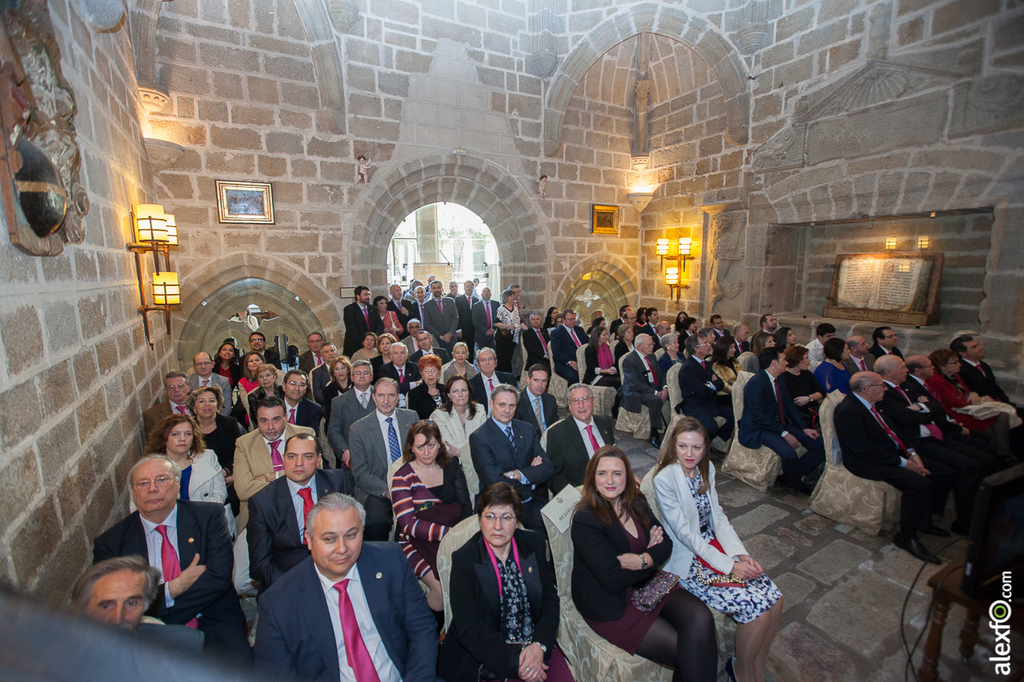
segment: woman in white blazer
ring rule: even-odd
[[[471,499],[475,499],[480,492],[479,479],[475,471],[470,453],[469,438],[472,433],[486,422],[487,416],[483,406],[473,401],[472,389],[467,378],[457,374],[446,381],[444,387],[446,398],[444,405],[431,414],[430,419],[437,424],[449,456],[458,458],[466,476]]]
[[[726,669],[733,682],[764,682],[763,669],[768,651],[778,631],[782,613],[782,594],[750,556],[722,510],[715,487],[715,468],[706,455],[710,448],[706,430],[696,419],[687,417],[676,422],[661,452],[654,481],[655,492],[665,531],[673,541],[673,553],[663,569],[681,576],[680,584],[710,607],[733,617],[737,622],[735,657],[727,662]]]

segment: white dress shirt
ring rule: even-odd
[[[654,363],[648,364],[647,357],[638,350],[634,348],[633,351],[641,360],[641,364],[645,367],[648,383],[653,386],[655,384],[653,371],[652,368]]]
[[[175,554],[179,556],[180,565],[180,554],[178,553],[176,523],[177,511],[176,505],[162,523],[154,523],[139,515],[144,529],[147,547],[149,565],[159,570],[163,576],[162,556],[161,552],[163,540],[162,535],[155,529],[160,525],[166,526],[167,535]],[[174,604],[174,600],[165,587],[164,591],[166,607],[171,608]]]
[[[592,426],[591,430],[597,442],[599,447],[603,447],[606,443],[604,441],[596,424],[591,417],[591,424],[585,423],[573,417],[573,420],[579,430],[588,454],[588,460],[594,456],[595,451],[587,431],[586,430],[588,426]]]
[[[311,497],[314,505],[318,502],[318,498],[314,476],[306,485],[301,486],[289,479],[287,481],[298,525],[300,537],[300,542],[304,541],[305,519],[303,514],[304,502],[303,498],[299,494],[299,489],[308,488],[311,492]]]
[[[359,628],[361,637],[372,660],[381,682],[402,682],[400,674],[389,656],[371,615],[361,583],[358,561],[345,576],[348,580],[347,591]],[[334,588],[335,583],[321,574],[317,567],[317,575],[321,583],[335,635],[341,682],[358,682],[354,671],[348,664],[340,614],[339,591]]]
[[[481,373],[481,377],[485,394],[485,400],[481,402],[488,406],[492,391],[492,387],[488,384],[493,382],[493,389],[495,388],[501,383],[495,373],[490,378]]]

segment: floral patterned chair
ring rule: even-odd
[[[766,491],[782,471],[781,460],[777,454],[765,445],[756,450],[741,445],[738,438],[734,436],[727,455],[722,464],[721,470],[762,492]],[[740,371],[733,386],[732,397],[736,428],[738,432],[738,425],[743,413],[743,396],[745,385],[755,374]]]

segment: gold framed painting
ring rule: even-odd
[[[618,234],[618,229],[617,214],[618,206],[608,205],[592,204],[592,234]]]
[[[238,223],[271,224],[275,222],[274,217],[272,185],[269,183],[224,181],[216,180],[219,223]]]

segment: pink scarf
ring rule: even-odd
[[[485,541],[484,543],[490,558],[496,575],[499,592],[499,599],[501,598],[502,592],[502,581],[498,567],[498,562],[494,553],[489,544]],[[514,539],[512,541],[512,551],[515,562],[521,574],[523,573],[521,567],[517,545]]]
[[[608,344],[601,344],[598,348],[598,364],[601,370],[611,368],[614,364],[614,356]]]

